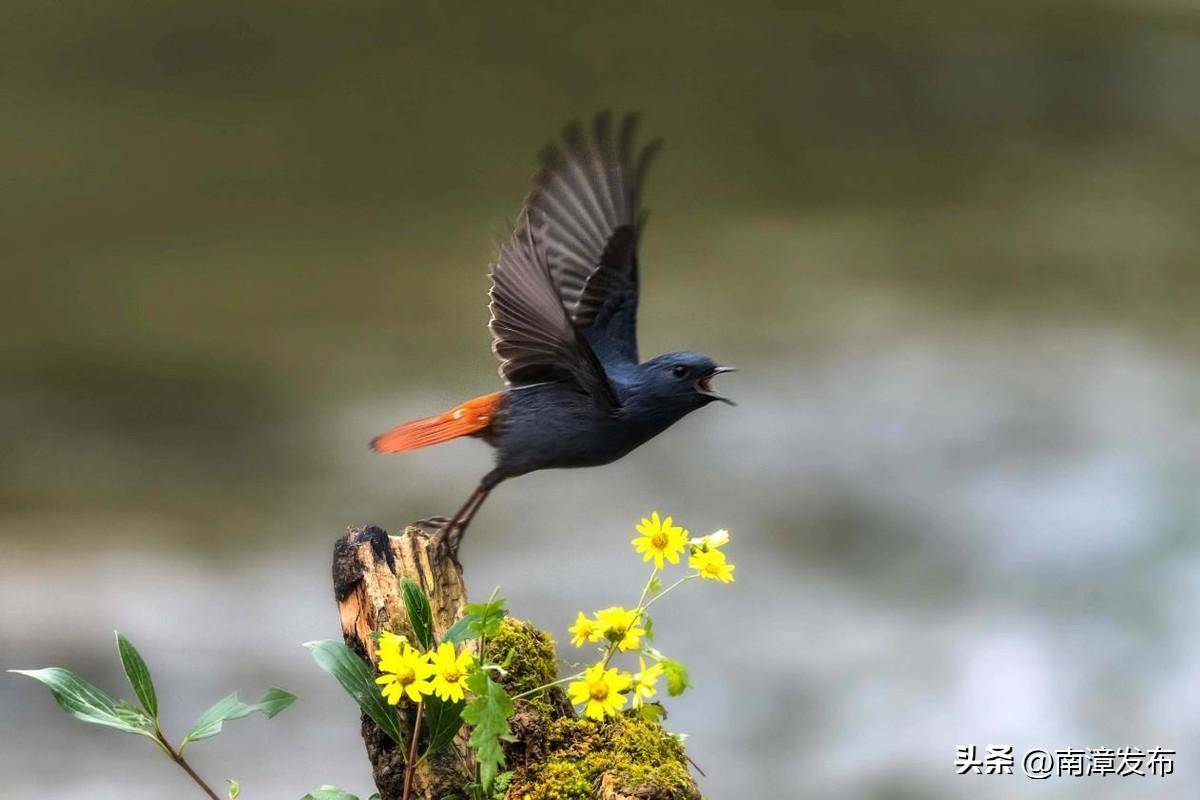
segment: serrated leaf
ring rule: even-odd
[[[478,669],[467,680],[468,687],[476,697],[463,709],[461,717],[473,727],[468,742],[474,751],[480,768],[480,780],[485,792],[489,791],[499,767],[504,765],[505,757],[500,742],[512,736],[508,721],[514,711],[513,703],[504,688],[492,680],[488,672]]]
[[[204,712],[184,737],[180,746],[181,751],[189,743],[213,737],[222,732],[224,722],[242,718],[258,711],[271,719],[292,703],[297,697],[293,694],[273,686],[256,704],[247,704],[240,701],[235,691],[219,701]]]
[[[427,754],[435,753],[449,744],[464,724],[461,714],[465,705],[463,701],[455,702],[443,701],[434,694],[424,697],[423,706],[423,721],[428,735]]]
[[[324,785],[310,793],[303,796],[300,800],[359,800],[356,796],[337,787],[329,785]]]
[[[128,711],[133,707],[126,703],[120,708],[115,700],[101,690],[67,669],[51,667],[37,670],[9,670],[14,673],[29,676],[39,681],[49,689],[56,702],[65,712],[82,721],[153,738],[153,732],[145,726],[134,723],[135,717]]]
[[[514,773],[510,771],[506,771],[496,775],[493,787],[493,793],[497,795],[502,795],[509,785],[514,777]]]
[[[328,640],[306,643],[319,667],[335,678],[369,718],[390,738],[398,744],[403,745],[404,740],[394,708],[386,703],[379,691],[378,685],[374,683],[374,674],[365,661],[341,642]]]
[[[688,688],[692,686],[687,668],[680,662],[664,657],[660,662],[663,668],[663,673],[666,681],[669,696],[679,696]]]
[[[665,710],[660,704],[654,703],[649,704],[644,704],[638,707],[637,712],[640,717],[649,722],[656,723],[661,723],[665,716]]]
[[[506,598],[500,597],[485,603],[473,604],[467,604],[466,611],[468,615],[474,617],[469,626],[476,636],[484,635],[490,638],[495,636],[503,619],[507,616]]]
[[[158,704],[155,689],[147,666],[137,650],[128,639],[118,632],[114,631],[119,655],[124,670],[131,687],[146,713],[155,721],[158,717]]]
[[[427,651],[432,648],[434,641],[432,614],[428,598],[423,589],[410,578],[404,578],[401,582],[401,592],[408,617],[416,638],[422,649]]]
[[[457,645],[464,641],[471,639],[476,638],[478,634],[474,630],[472,626],[477,623],[478,617],[471,613],[467,613],[450,627],[441,638],[441,642]]]

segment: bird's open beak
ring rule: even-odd
[[[733,400],[721,394],[713,389],[711,382],[714,377],[723,373],[734,372],[736,368],[729,366],[718,366],[712,370],[710,374],[702,378],[696,382],[696,388],[697,392],[710,398],[724,402],[732,406],[738,405]]]

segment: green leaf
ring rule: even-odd
[[[240,794],[240,786],[239,782],[233,779],[226,779],[229,786],[227,796],[229,800],[237,800]]]
[[[230,694],[216,703],[202,714],[185,736],[180,745],[180,751],[189,743],[213,737],[222,732],[224,722],[242,718],[258,711],[271,719],[297,699],[295,695],[273,686],[256,704],[246,704],[239,701],[236,692]]]
[[[692,686],[687,669],[683,663],[668,658],[664,658],[660,661],[666,681],[669,696],[679,696],[688,688]]]
[[[356,796],[337,787],[329,785],[325,785],[312,792],[303,796],[300,800],[359,800]]]
[[[146,712],[141,708],[123,700],[119,700],[115,702],[116,713],[119,718],[128,724],[139,729],[150,731],[154,731],[154,722]]]
[[[319,667],[335,678],[355,701],[363,712],[394,742],[403,745],[404,739],[399,727],[399,721],[393,707],[387,704],[374,681],[373,672],[363,659],[341,642],[329,640],[306,643]]]
[[[641,616],[641,620],[645,630],[645,638],[649,641],[653,641],[654,637],[654,624],[652,618],[643,612]]]
[[[136,649],[129,640],[117,631],[114,631],[121,662],[128,680],[143,708],[152,719],[157,720],[158,716],[158,704],[155,689],[147,666]]]
[[[269,719],[273,718],[296,701],[297,695],[278,687],[271,687],[260,699],[256,705],[257,709]]]
[[[468,687],[475,697],[463,710],[461,715],[464,721],[473,726],[469,739],[469,744],[475,752],[480,768],[480,778],[485,792],[489,791],[498,768],[504,765],[505,757],[499,741],[512,736],[508,720],[514,712],[514,704],[503,687],[493,681],[487,671],[477,669],[467,680]]]
[[[432,614],[427,595],[421,587],[410,578],[404,578],[401,583],[401,592],[409,620],[417,640],[423,650],[428,650],[433,646],[434,638]]]
[[[514,773],[510,771],[499,773],[495,778],[493,788],[493,795],[502,796],[507,789],[512,780]]]
[[[435,753],[450,743],[464,723],[461,715],[465,702],[451,702],[443,701],[434,694],[424,697],[423,707],[424,723],[428,736],[427,754]]]
[[[506,598],[500,597],[485,603],[471,604],[466,605],[466,613],[475,618],[469,625],[470,629],[474,632],[476,636],[484,635],[491,638],[498,632],[501,621],[507,616]]]
[[[645,720],[652,723],[658,724],[662,722],[665,716],[665,710],[659,703],[652,703],[648,704],[644,704],[638,707],[637,712],[640,717]]]
[[[478,616],[468,613],[452,625],[441,638],[440,642],[447,642],[456,645],[464,641],[475,638],[479,635],[474,630],[473,626],[478,623]]]
[[[65,712],[82,721],[116,729],[125,732],[154,738],[153,732],[144,721],[144,716],[139,718],[136,714],[140,710],[126,703],[120,704],[104,692],[69,670],[63,668],[51,667],[37,670],[9,670],[14,673],[29,676],[41,682],[47,687],[58,704]]]

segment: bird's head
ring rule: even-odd
[[[719,401],[734,405],[734,401],[722,395],[713,388],[712,383],[715,376],[736,370],[732,367],[718,365],[710,358],[702,354],[687,352],[676,352],[655,357],[639,366],[640,391],[659,402],[687,411],[702,407],[714,401]]]

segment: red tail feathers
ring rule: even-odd
[[[438,416],[411,421],[398,426],[371,441],[371,448],[377,452],[386,453],[396,453],[432,445],[467,435],[477,434],[490,426],[503,396],[500,391],[469,400]]]

